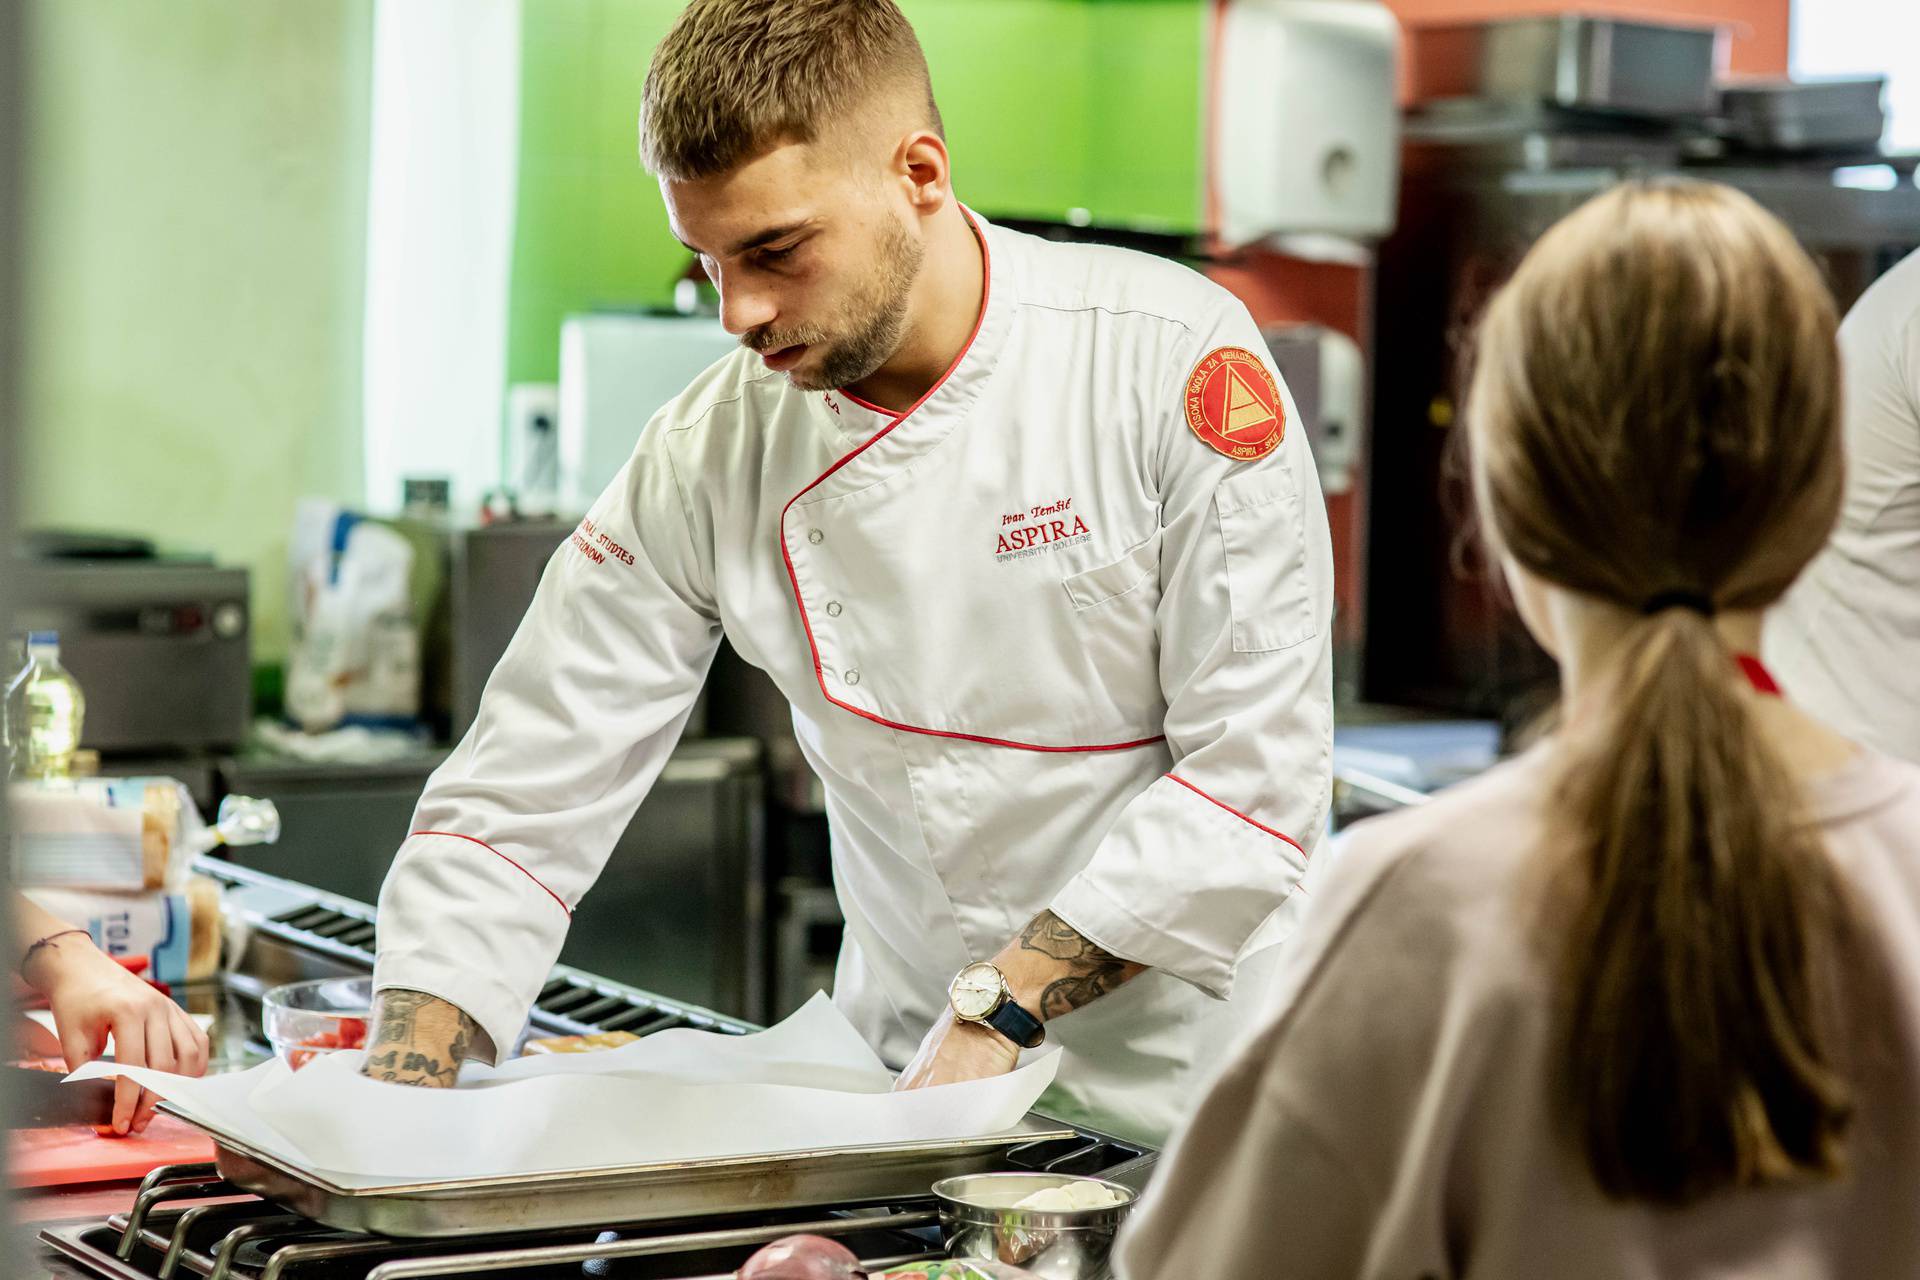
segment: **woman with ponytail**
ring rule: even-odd
[[[1798,710],[1756,660],[1762,619],[1827,537],[1842,490],[1833,307],[1816,269],[1782,225],[1747,198],[1721,185],[1670,181],[1621,186],[1572,213],[1537,244],[1485,315],[1467,411],[1478,509],[1525,623],[1561,663],[1560,727],[1529,752],[1419,808],[1357,826],[1296,942],[1274,1017],[1227,1067],[1174,1147],[1120,1252],[1127,1280],[1212,1276],[1609,1278],[1920,1277],[1920,770],[1861,749]]]

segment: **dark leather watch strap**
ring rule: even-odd
[[[1041,1044],[1045,1038],[1044,1024],[1010,997],[1001,1000],[998,1006],[985,1020],[986,1024],[1021,1048],[1031,1049]]]

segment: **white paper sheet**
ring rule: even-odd
[[[986,1136],[1014,1128],[1054,1078],[1060,1056],[1054,1051],[1002,1077],[894,1094],[890,1073],[824,995],[775,1027],[749,1037],[673,1029],[612,1051],[520,1058],[493,1068],[469,1063],[454,1090],[399,1087],[361,1077],[359,1052],[323,1055],[296,1073],[278,1059],[243,1072],[199,1079],[106,1063],[87,1064],[68,1079],[128,1074],[194,1119],[343,1187],[364,1188],[412,1182]]]

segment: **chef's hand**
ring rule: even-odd
[[[988,1027],[958,1020],[949,1009],[935,1023],[912,1061],[896,1080],[895,1090],[900,1091],[998,1076],[1014,1070],[1020,1051],[1011,1041]]]
[[[452,1003],[423,992],[391,987],[376,993],[372,1014],[373,1033],[361,1065],[361,1074],[385,1082],[422,1087],[453,1087],[457,1082],[461,1064],[469,1055],[493,1059],[492,1041],[471,1017]]]
[[[111,1034],[117,1063],[192,1076],[204,1075],[209,1053],[208,1037],[177,1004],[98,949],[85,934],[69,933],[37,949],[26,963],[21,976],[47,999],[69,1071],[101,1056]],[[116,1135],[142,1132],[150,1123],[159,1098],[126,1076],[116,1080],[111,1128]]]

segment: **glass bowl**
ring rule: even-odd
[[[363,976],[321,979],[291,983],[272,988],[263,997],[262,1023],[264,1035],[276,1054],[296,1070],[323,1054],[360,1049],[365,1045],[372,998],[372,978]]]

